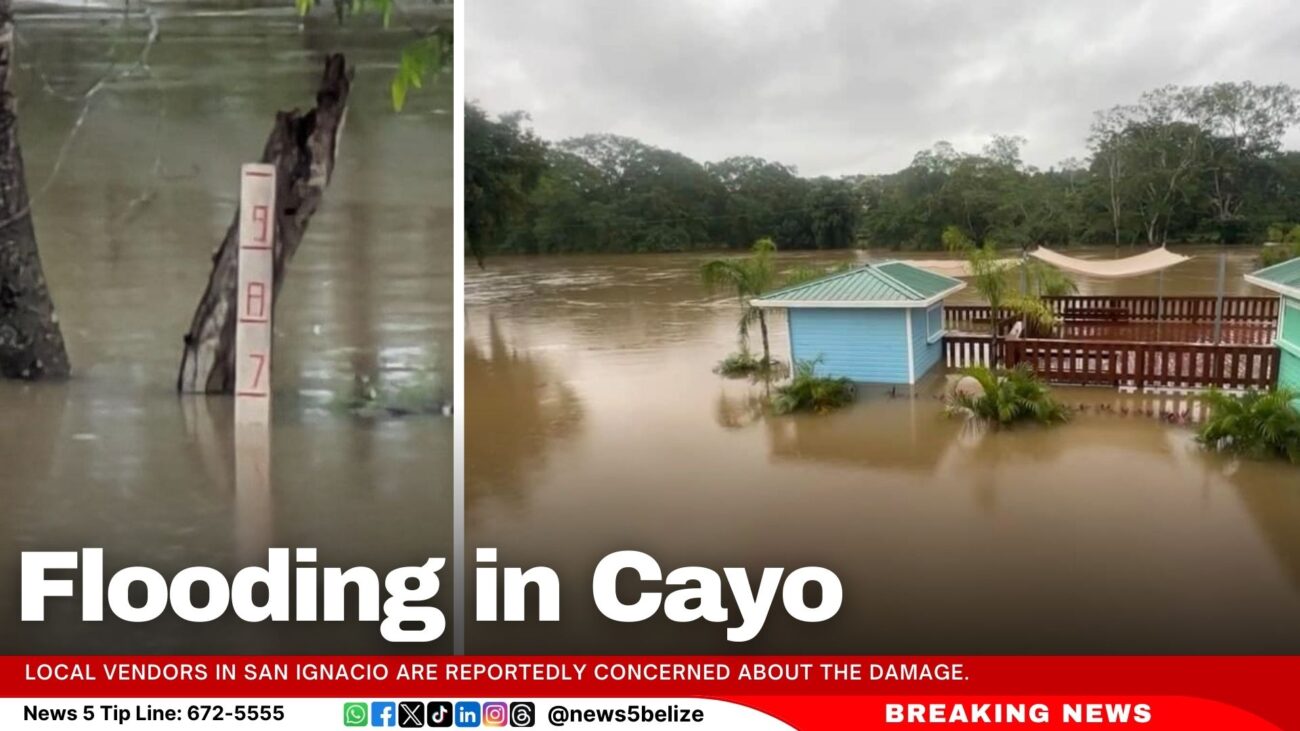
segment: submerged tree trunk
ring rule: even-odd
[[[64,342],[43,273],[36,242],[17,131],[16,102],[9,85],[13,62],[14,38],[10,0],[0,0],[0,377],[24,379],[66,378],[70,371]]]
[[[287,265],[300,243],[310,219],[319,205],[332,174],[337,146],[345,115],[352,74],[340,53],[328,57],[316,98],[317,106],[304,114],[295,110],[278,114],[260,161],[275,165],[277,171],[274,258],[274,293],[277,300]],[[232,393],[235,374],[235,307],[238,272],[238,211],[213,259],[213,270],[184,342],[184,349],[178,380],[178,391],[185,393]]]

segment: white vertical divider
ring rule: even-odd
[[[465,652],[466,583],[465,486],[464,446],[465,434],[464,411],[465,398],[464,343],[465,324],[464,193],[464,166],[465,52],[466,43],[453,43],[453,104],[453,237],[454,280],[453,295],[453,419],[454,427],[453,450],[452,561],[453,582],[452,613],[453,654],[461,655]],[[455,2],[453,12],[453,38],[466,38],[465,2]]]

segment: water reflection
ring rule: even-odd
[[[741,429],[761,422],[768,413],[768,394],[763,391],[754,392],[747,390],[737,395],[724,390],[719,393],[717,400],[716,423],[726,429]]]
[[[942,392],[943,378],[928,378],[915,388],[858,388],[857,403],[870,403],[872,408],[852,408],[826,415],[798,414],[787,417],[773,417],[767,421],[769,452],[774,463],[808,461],[830,465],[869,467],[876,469],[914,471],[924,475],[936,470],[953,444],[957,422],[944,419],[942,407],[937,398]],[[889,420],[894,427],[883,431],[879,426],[879,420]],[[872,439],[871,448],[864,448],[863,439]]]
[[[763,385],[720,378],[710,370],[735,344],[735,299],[706,296],[695,275],[702,255],[642,255],[496,259],[467,282],[467,383],[469,543],[499,548],[503,560],[551,566],[562,576],[564,622],[542,626],[471,625],[466,639],[472,652],[1283,652],[1300,650],[1300,589],[1294,576],[1300,541],[1295,467],[1278,463],[1245,463],[1228,473],[1229,460],[1202,452],[1194,442],[1196,406],[1183,395],[1124,395],[1108,389],[1057,389],[1077,413],[1069,426],[990,432],[945,415],[939,374],[910,389],[863,389],[853,407],[825,416],[772,417],[762,409]],[[600,557],[622,548],[648,551],[665,566],[827,566],[845,581],[845,611],[829,624],[808,626],[774,616],[759,639],[741,646],[726,643],[722,627],[675,624],[659,619],[636,625],[615,624],[597,614],[590,598],[590,574]],[[1166,293],[1202,293],[1218,268],[1214,251],[1197,249],[1198,258],[1166,274]],[[557,383],[580,408],[580,425],[535,414],[538,403],[556,403]],[[1233,251],[1229,291],[1248,293],[1238,274],[1248,268],[1252,252]],[[491,375],[511,354],[526,354],[526,379]],[[789,256],[800,263],[828,263],[864,253]],[[1127,281],[1114,291],[1139,293],[1154,282]],[[786,358],[784,333],[775,329],[776,356]],[[507,505],[486,495],[520,495]],[[519,429],[511,424],[515,409],[525,414]]]
[[[0,550],[1,647],[7,652],[439,652],[450,645],[395,646],[382,640],[377,625],[191,625],[164,619],[145,625],[81,623],[75,602],[60,603],[40,633],[18,624],[19,551],[104,546],[108,570],[141,563],[169,573],[193,564],[232,570],[265,558],[266,546],[316,546],[321,565],[369,565],[380,571],[450,554],[452,420],[438,416],[356,418],[333,406],[360,372],[396,386],[428,378],[430,392],[450,393],[452,273],[452,134],[450,78],[433,79],[400,116],[391,111],[387,84],[406,34],[366,22],[300,21],[290,4],[257,2],[240,5],[163,2],[148,5],[161,30],[144,66],[135,65],[152,23],[143,13],[62,11],[45,6],[23,6],[17,21],[21,58],[17,73],[22,135],[42,256],[73,361],[74,379],[65,385],[0,383]],[[277,109],[308,104],[326,52],[342,51],[357,68],[352,100],[332,183],[285,280],[276,321],[273,428],[269,448],[236,450],[229,399],[179,398],[173,393],[181,338],[208,275],[210,258],[235,210],[238,165],[259,154]]]
[[[274,505],[272,497],[272,459],[271,430],[264,424],[240,424],[235,431],[235,473],[234,521],[236,554],[245,565],[255,565],[262,562],[268,549],[274,547]]]
[[[1291,480],[1276,480],[1277,475],[1271,475],[1267,465],[1247,460],[1228,460],[1212,458],[1206,470],[1217,470],[1236,491],[1241,503],[1254,521],[1264,542],[1277,558],[1280,567],[1294,588],[1300,591],[1300,542],[1295,538],[1296,522],[1300,517],[1300,493],[1293,475]]]
[[[467,401],[500,404],[503,408],[468,408],[466,415],[466,459],[480,466],[475,474],[476,489],[466,495],[472,501],[494,499],[515,502],[525,498],[529,476],[544,465],[550,441],[562,441],[579,432],[582,423],[583,407],[573,388],[543,361],[528,354],[528,349],[510,346],[501,325],[493,318],[489,318],[483,345],[469,339],[465,349]]]

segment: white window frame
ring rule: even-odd
[[[946,334],[946,330],[944,326],[944,319],[942,315],[943,302],[938,302],[927,308],[925,314],[925,318],[927,333],[927,343],[933,344],[943,338]],[[933,311],[940,311],[938,329],[932,333],[930,329],[931,315]]]

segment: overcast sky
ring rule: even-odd
[[[994,132],[1027,137],[1026,162],[1043,167],[1086,153],[1085,139],[1093,110],[1134,101],[1142,91],[1162,85],[1247,80],[1300,86],[1300,4],[1292,0],[935,0],[914,2],[871,0],[656,0],[476,0],[467,3],[467,96],[492,112],[528,110],[538,133],[551,141],[596,131],[628,135],[706,162],[744,153],[796,165],[804,175],[890,172],[906,165],[916,151],[944,138],[965,151],[977,151]],[[1293,130],[1286,142],[1300,148],[1300,134]]]

